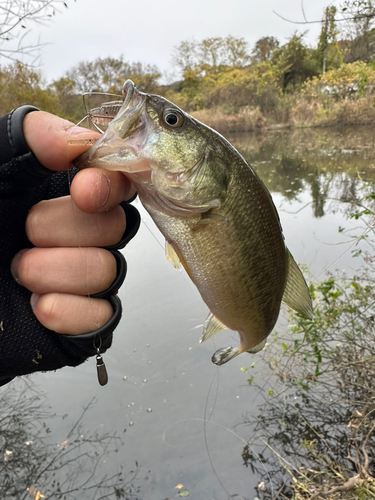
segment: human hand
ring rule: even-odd
[[[26,235],[35,248],[21,250],[12,261],[12,273],[19,283],[32,292],[31,301],[34,313],[43,326],[58,333],[75,335],[95,331],[109,321],[113,313],[112,305],[106,299],[92,298],[88,296],[105,291],[116,278],[116,260],[110,252],[100,247],[116,245],[122,238],[126,226],[125,213],[119,204],[123,201],[132,197],[134,190],[124,175],[116,172],[106,172],[100,169],[88,169],[79,172],[74,178],[71,187],[71,196],[42,201],[31,209],[26,221]],[[42,165],[52,170],[66,170],[72,167],[71,161],[90,147],[83,144],[71,145],[74,139],[89,139],[100,134],[78,127],[53,115],[36,110],[25,116],[23,128],[26,141]]]
[[[54,370],[65,365],[75,366],[97,352],[97,337],[105,337],[103,351],[110,345],[113,331],[121,315],[121,302],[113,294],[120,285],[118,274],[125,276],[126,264],[124,258],[115,248],[122,248],[135,234],[139,225],[139,214],[135,208],[125,203],[118,204],[134,195],[134,189],[124,175],[114,172],[104,172],[98,169],[88,169],[77,173],[72,182],[70,196],[62,196],[69,193],[68,173],[62,171],[72,168],[71,161],[87,149],[85,139],[92,139],[97,133],[79,128],[68,122],[50,114],[28,109],[26,114],[21,108],[0,118],[0,140],[3,145],[0,152],[0,385],[17,375],[39,370]],[[106,298],[87,297],[99,293]],[[11,270],[18,283],[10,275]]]

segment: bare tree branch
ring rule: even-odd
[[[27,28],[27,23],[32,22],[40,24],[44,24],[50,21],[57,11],[57,7],[62,6],[68,7],[64,0],[0,0],[0,57],[14,61],[19,61],[21,56],[30,60],[33,66],[40,57],[41,48],[44,45],[39,42],[32,44],[24,44],[25,37],[30,34],[31,30]],[[17,45],[13,46],[12,42],[19,40]],[[8,44],[7,48],[3,47]]]
[[[308,20],[300,21],[295,21],[287,18],[283,16],[277,12],[273,10],[272,12],[277,16],[283,20],[289,23],[298,25],[315,24],[320,24],[324,21],[321,20],[307,21]],[[368,19],[374,17],[374,15],[372,14],[363,14],[359,15],[350,17],[343,17],[339,19],[336,19],[336,22],[353,21],[359,20],[362,19]],[[303,14],[305,18],[305,14],[303,13]]]

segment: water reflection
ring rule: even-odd
[[[94,399],[84,407],[77,421],[69,423],[70,429],[56,442],[50,428],[69,417],[56,415],[46,402],[46,395],[27,379],[21,379],[13,382],[0,393],[0,439],[2,456],[0,458],[0,498],[4,500],[33,498],[34,500],[45,499],[111,499],[130,498],[135,500],[139,498],[142,482],[148,478],[142,476],[142,472],[136,462],[132,471],[128,471],[119,463],[108,468],[106,462],[112,458],[123,444],[122,439],[113,432],[104,432],[99,429],[93,432],[85,429],[85,421],[89,420],[92,408],[95,404]]]
[[[295,454],[301,458],[313,438],[344,451],[348,411],[319,392],[303,396],[295,391],[280,399],[270,399],[264,392],[272,386],[271,368],[256,355],[242,355],[219,369],[211,364],[211,355],[218,347],[238,341],[238,334],[222,332],[200,345],[201,326],[209,312],[187,278],[176,270],[165,260],[162,239],[148,216],[136,201],[144,220],[138,235],[125,249],[129,273],[120,294],[124,307],[123,318],[115,334],[114,345],[105,355],[110,383],[103,389],[96,382],[95,363],[91,360],[81,366],[44,374],[34,374],[30,379],[39,385],[55,414],[68,414],[64,420],[48,414],[45,426],[32,428],[32,411],[17,406],[17,398],[3,405],[16,420],[22,413],[27,431],[14,442],[3,442],[4,452],[19,449],[16,454],[31,453],[24,443],[30,440],[41,445],[19,468],[13,458],[3,465],[5,473],[12,478],[14,489],[0,498],[26,498],[26,488],[34,487],[48,498],[56,494],[58,482],[68,498],[84,500],[115,496],[114,485],[125,497],[147,500],[178,499],[180,492],[189,491],[189,498],[200,500],[228,500],[228,492],[233,498],[251,500],[269,490],[268,475],[281,478],[274,482],[274,499],[278,487],[284,486],[281,477],[285,471],[279,460],[262,439],[278,450],[287,460]],[[271,192],[279,212],[287,243],[298,263],[307,265],[311,274],[321,281],[327,268],[343,267],[356,274],[358,263],[350,257],[351,234],[360,234],[359,221],[347,220],[347,215],[356,209],[355,201],[364,197],[366,182],[373,178],[375,161],[373,133],[365,128],[340,131],[330,130],[277,131],[263,135],[238,135],[230,140],[255,167]],[[252,373],[255,382],[249,387],[240,368],[256,363]],[[278,331],[289,340],[285,309],[277,325]],[[74,427],[72,437],[76,444],[65,450],[56,450],[56,445],[64,442]],[[319,426],[316,433],[308,426],[315,414]],[[344,441],[334,444],[335,434],[333,428]],[[142,471],[132,468],[136,460],[142,465]],[[78,466],[85,453],[90,459]],[[81,420],[82,407],[90,407]],[[80,442],[81,433],[91,443]],[[264,481],[266,490],[255,488]],[[58,452],[63,468],[54,458]],[[35,414],[44,412],[44,402]],[[94,395],[98,404],[89,405]],[[101,485],[114,487],[99,491]],[[261,419],[254,421],[259,409]],[[133,469],[136,476],[126,476]],[[122,481],[115,475],[122,471]],[[15,478],[16,472],[21,479],[18,484]],[[78,432],[81,423],[86,429]],[[51,469],[44,470],[52,460]]]
[[[298,200],[301,193],[307,190],[310,194],[313,216],[317,218],[324,216],[326,210],[343,210],[347,213],[353,210],[358,200],[358,194],[364,183],[375,179],[375,147],[373,139],[374,133],[367,127],[340,129],[305,129],[294,131],[274,131],[266,134],[240,135],[231,138],[231,141],[256,170],[272,193],[280,193],[288,201]],[[337,202],[327,207],[327,201]],[[344,208],[341,203],[348,204]]]

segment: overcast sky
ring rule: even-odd
[[[320,30],[320,23],[305,26],[288,23],[277,16],[273,11],[291,20],[304,21],[300,0],[75,0],[66,0],[69,9],[62,7],[50,24],[42,27],[33,23],[26,25],[34,32],[28,37],[39,36],[41,42],[50,44],[43,48],[41,63],[41,71],[48,81],[59,78],[80,61],[110,56],[115,57],[123,54],[126,61],[156,64],[168,79],[173,79],[173,69],[170,63],[171,54],[174,47],[184,40],[198,40],[208,37],[231,35],[237,37],[244,37],[252,49],[257,40],[264,36],[275,36],[282,44],[297,30],[301,31],[310,30],[305,40],[314,45]],[[334,2],[327,0],[304,0],[304,9],[308,21],[316,21],[322,18],[323,9]],[[5,59],[0,59],[0,64],[5,63]]]

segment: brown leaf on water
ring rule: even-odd
[[[62,450],[67,448],[69,444],[69,439],[66,439],[66,440],[59,444],[58,447],[59,450]]]
[[[179,489],[183,488],[183,484],[179,484],[175,486],[175,489]]]
[[[33,486],[29,486],[31,487],[27,488],[27,491],[30,497],[34,500],[39,500],[46,497],[43,494]]]

